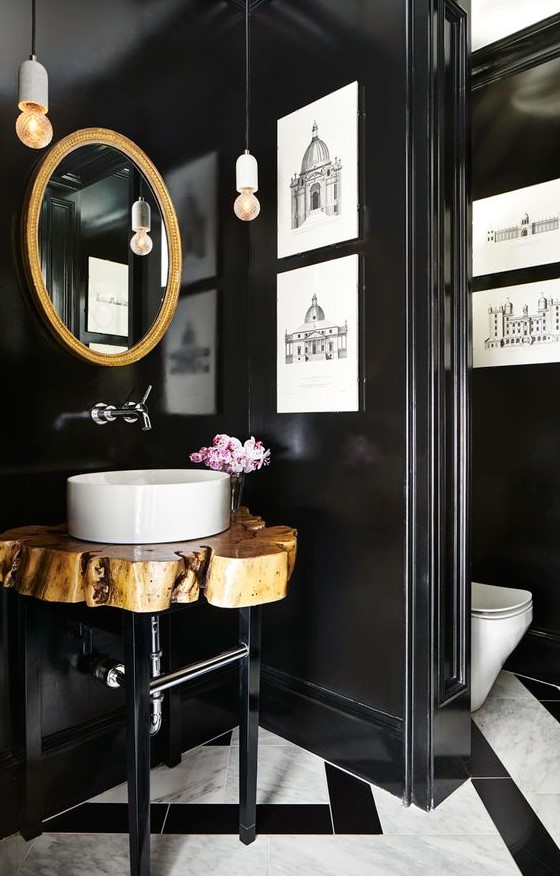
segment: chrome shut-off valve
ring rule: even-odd
[[[94,405],[91,410],[91,417],[96,424],[101,425],[111,422],[118,418],[123,418],[125,422],[134,423],[138,421],[142,421],[142,431],[151,430],[151,422],[146,403],[148,397],[152,389],[152,385],[148,385],[145,393],[141,401],[137,403],[130,401],[124,403],[121,408],[101,402]]]

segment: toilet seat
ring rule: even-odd
[[[513,617],[529,610],[532,606],[532,593],[525,590],[472,582],[471,613],[474,616],[491,620]]]

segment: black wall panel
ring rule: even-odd
[[[559,363],[474,369],[472,390],[473,482],[473,579],[531,590],[534,598],[534,628],[560,637],[560,546],[557,538],[559,519],[558,505],[560,436],[554,403],[560,390],[560,367]],[[560,175],[558,156],[560,148],[560,45],[557,16],[547,24],[528,29],[519,39],[514,37],[473,55],[473,199],[557,179]],[[473,291],[560,277],[560,262],[473,279]]]
[[[264,660],[281,671],[346,696],[396,717],[403,718],[403,649],[405,406],[406,333],[404,316],[406,207],[406,72],[404,4],[391,2],[359,4],[288,0],[264,5],[253,15],[252,50],[254,69],[276,70],[276,76],[255,76],[252,89],[252,149],[259,158],[262,212],[251,228],[251,431],[273,447],[273,463],[267,471],[249,477],[257,505],[267,517],[288,520],[300,531],[298,566],[288,601],[265,611]],[[362,337],[363,410],[353,413],[276,414],[276,277],[278,272],[353,253],[361,255],[363,278],[359,301]],[[358,240],[277,261],[276,232],[276,119],[357,79],[361,102],[362,233]]]
[[[101,126],[117,130],[138,143],[165,176],[168,171],[204,153],[217,149],[220,174],[219,228],[220,235],[218,276],[199,283],[196,288],[218,288],[220,331],[218,358],[218,409],[215,416],[188,416],[166,410],[165,381],[167,365],[163,343],[138,364],[123,368],[101,368],[73,359],[46,333],[20,277],[16,238],[22,199],[31,170],[41,154],[21,145],[13,127],[17,114],[17,71],[30,49],[30,5],[11,0],[3,6],[0,39],[0,101],[3,198],[0,207],[0,366],[6,394],[6,418],[1,432],[0,477],[0,530],[28,523],[49,524],[65,520],[65,480],[68,475],[82,471],[116,468],[188,466],[188,454],[221,430],[246,435],[248,427],[248,403],[246,350],[247,230],[231,213],[235,159],[243,146],[243,108],[244,58],[238,47],[243,38],[243,18],[226,3],[164,0],[139,4],[133,0],[103,0],[95,4],[76,4],[68,0],[38,4],[37,55],[50,73],[50,116],[57,139],[81,127]],[[81,646],[77,623],[46,611],[41,632],[44,732],[55,745],[90,725],[112,719],[121,699],[75,672]],[[5,592],[0,593],[0,752],[9,768],[11,752],[18,752],[21,729],[18,717],[16,598]],[[236,618],[231,614],[203,608],[197,613],[196,630],[181,650],[203,657],[236,640]],[[152,383],[149,405],[153,431],[118,422],[100,429],[89,419],[89,409],[98,401],[119,404],[132,391],[134,400]],[[120,636],[103,632],[96,643],[106,651],[120,652]],[[68,799],[76,799],[78,789],[71,787],[70,773],[63,778],[68,784]],[[56,773],[48,782],[59,792],[65,785]],[[118,764],[123,758],[116,745],[112,754]]]
[[[176,166],[212,150],[219,151],[219,274],[183,291],[219,289],[218,410],[215,416],[188,417],[165,409],[165,344],[134,366],[102,369],[71,358],[46,333],[19,278],[13,243],[25,185],[37,156],[19,143],[7,124],[0,131],[2,198],[0,205],[0,366],[7,398],[0,464],[0,529],[28,523],[54,523],[65,519],[65,477],[86,469],[187,466],[189,453],[220,431],[261,437],[274,454],[271,467],[247,478],[246,501],[271,523],[288,522],[300,530],[299,559],[289,598],[265,609],[264,660],[272,674],[327,693],[338,709],[343,701],[371,729],[380,716],[391,733],[390,752],[381,737],[379,761],[397,762],[400,772],[387,778],[401,792],[407,632],[405,628],[408,451],[407,416],[409,361],[407,317],[409,289],[429,297],[428,266],[418,258],[419,274],[411,284],[410,229],[429,212],[428,196],[410,220],[410,91],[416,89],[419,106],[424,104],[407,45],[407,17],[415,13],[427,39],[441,2],[297,0],[258,3],[252,19],[252,151],[259,157],[261,217],[249,228],[233,217],[235,159],[244,147],[244,21],[238,4],[219,0],[99,0],[95,5],[53,0],[38,18],[38,56],[50,72],[50,113],[57,138],[81,127],[100,126],[118,130],[142,146],[164,175]],[[276,273],[355,252],[361,257],[361,409],[358,413],[276,414]],[[356,79],[360,85],[361,232],[359,239],[278,262],[276,255],[276,119]],[[48,612],[41,635],[45,719],[50,741],[63,741],[76,725],[113,726],[116,701],[110,693],[76,677],[74,666],[81,644],[72,618]],[[2,592],[0,627],[0,691],[9,691],[13,708],[0,710],[0,752],[9,768],[20,737],[15,659],[17,598]],[[17,68],[28,53],[29,15],[18,0],[10,0],[4,13],[0,57],[0,116],[16,119]],[[235,616],[201,606],[175,655],[184,663],[235,640]],[[99,430],[87,413],[98,400],[117,404],[133,389],[138,397],[150,382],[154,387],[149,402],[153,431],[118,422]],[[414,68],[422,85],[435,75],[428,45]],[[54,788],[65,760],[49,757],[48,788]],[[119,650],[119,636],[108,630],[98,637],[105,650]],[[428,145],[418,143],[419,165],[428,166]],[[434,424],[427,401],[420,412],[428,429]],[[373,732],[359,760],[371,760]],[[120,756],[118,733],[111,748],[114,765]],[[99,784],[115,774],[107,764]],[[428,530],[428,496],[421,517]],[[67,799],[75,800],[79,789],[70,788]]]

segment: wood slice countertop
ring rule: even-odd
[[[196,602],[202,594],[211,605],[230,608],[238,608],[276,601],[285,597],[296,557],[297,531],[289,526],[267,526],[263,520],[243,507],[234,513],[229,529],[217,535],[193,541],[135,545],[101,544],[76,539],[68,535],[65,525],[20,527],[0,534],[0,582],[3,586],[46,601],[69,603],[86,603],[89,607],[108,606],[139,612],[154,613],[168,609],[173,603]]]

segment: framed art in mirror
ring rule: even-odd
[[[127,365],[145,356],[162,339],[176,308],[182,269],[180,233],[174,207],[165,183],[155,166],[138,146],[118,132],[99,128],[77,130],[54,145],[39,163],[27,191],[22,217],[22,247],[25,272],[42,318],[55,337],[68,351],[84,360],[100,365]],[[143,201],[141,216],[148,216],[148,233],[151,246],[146,254],[140,255],[130,247],[134,230],[133,207]]]

